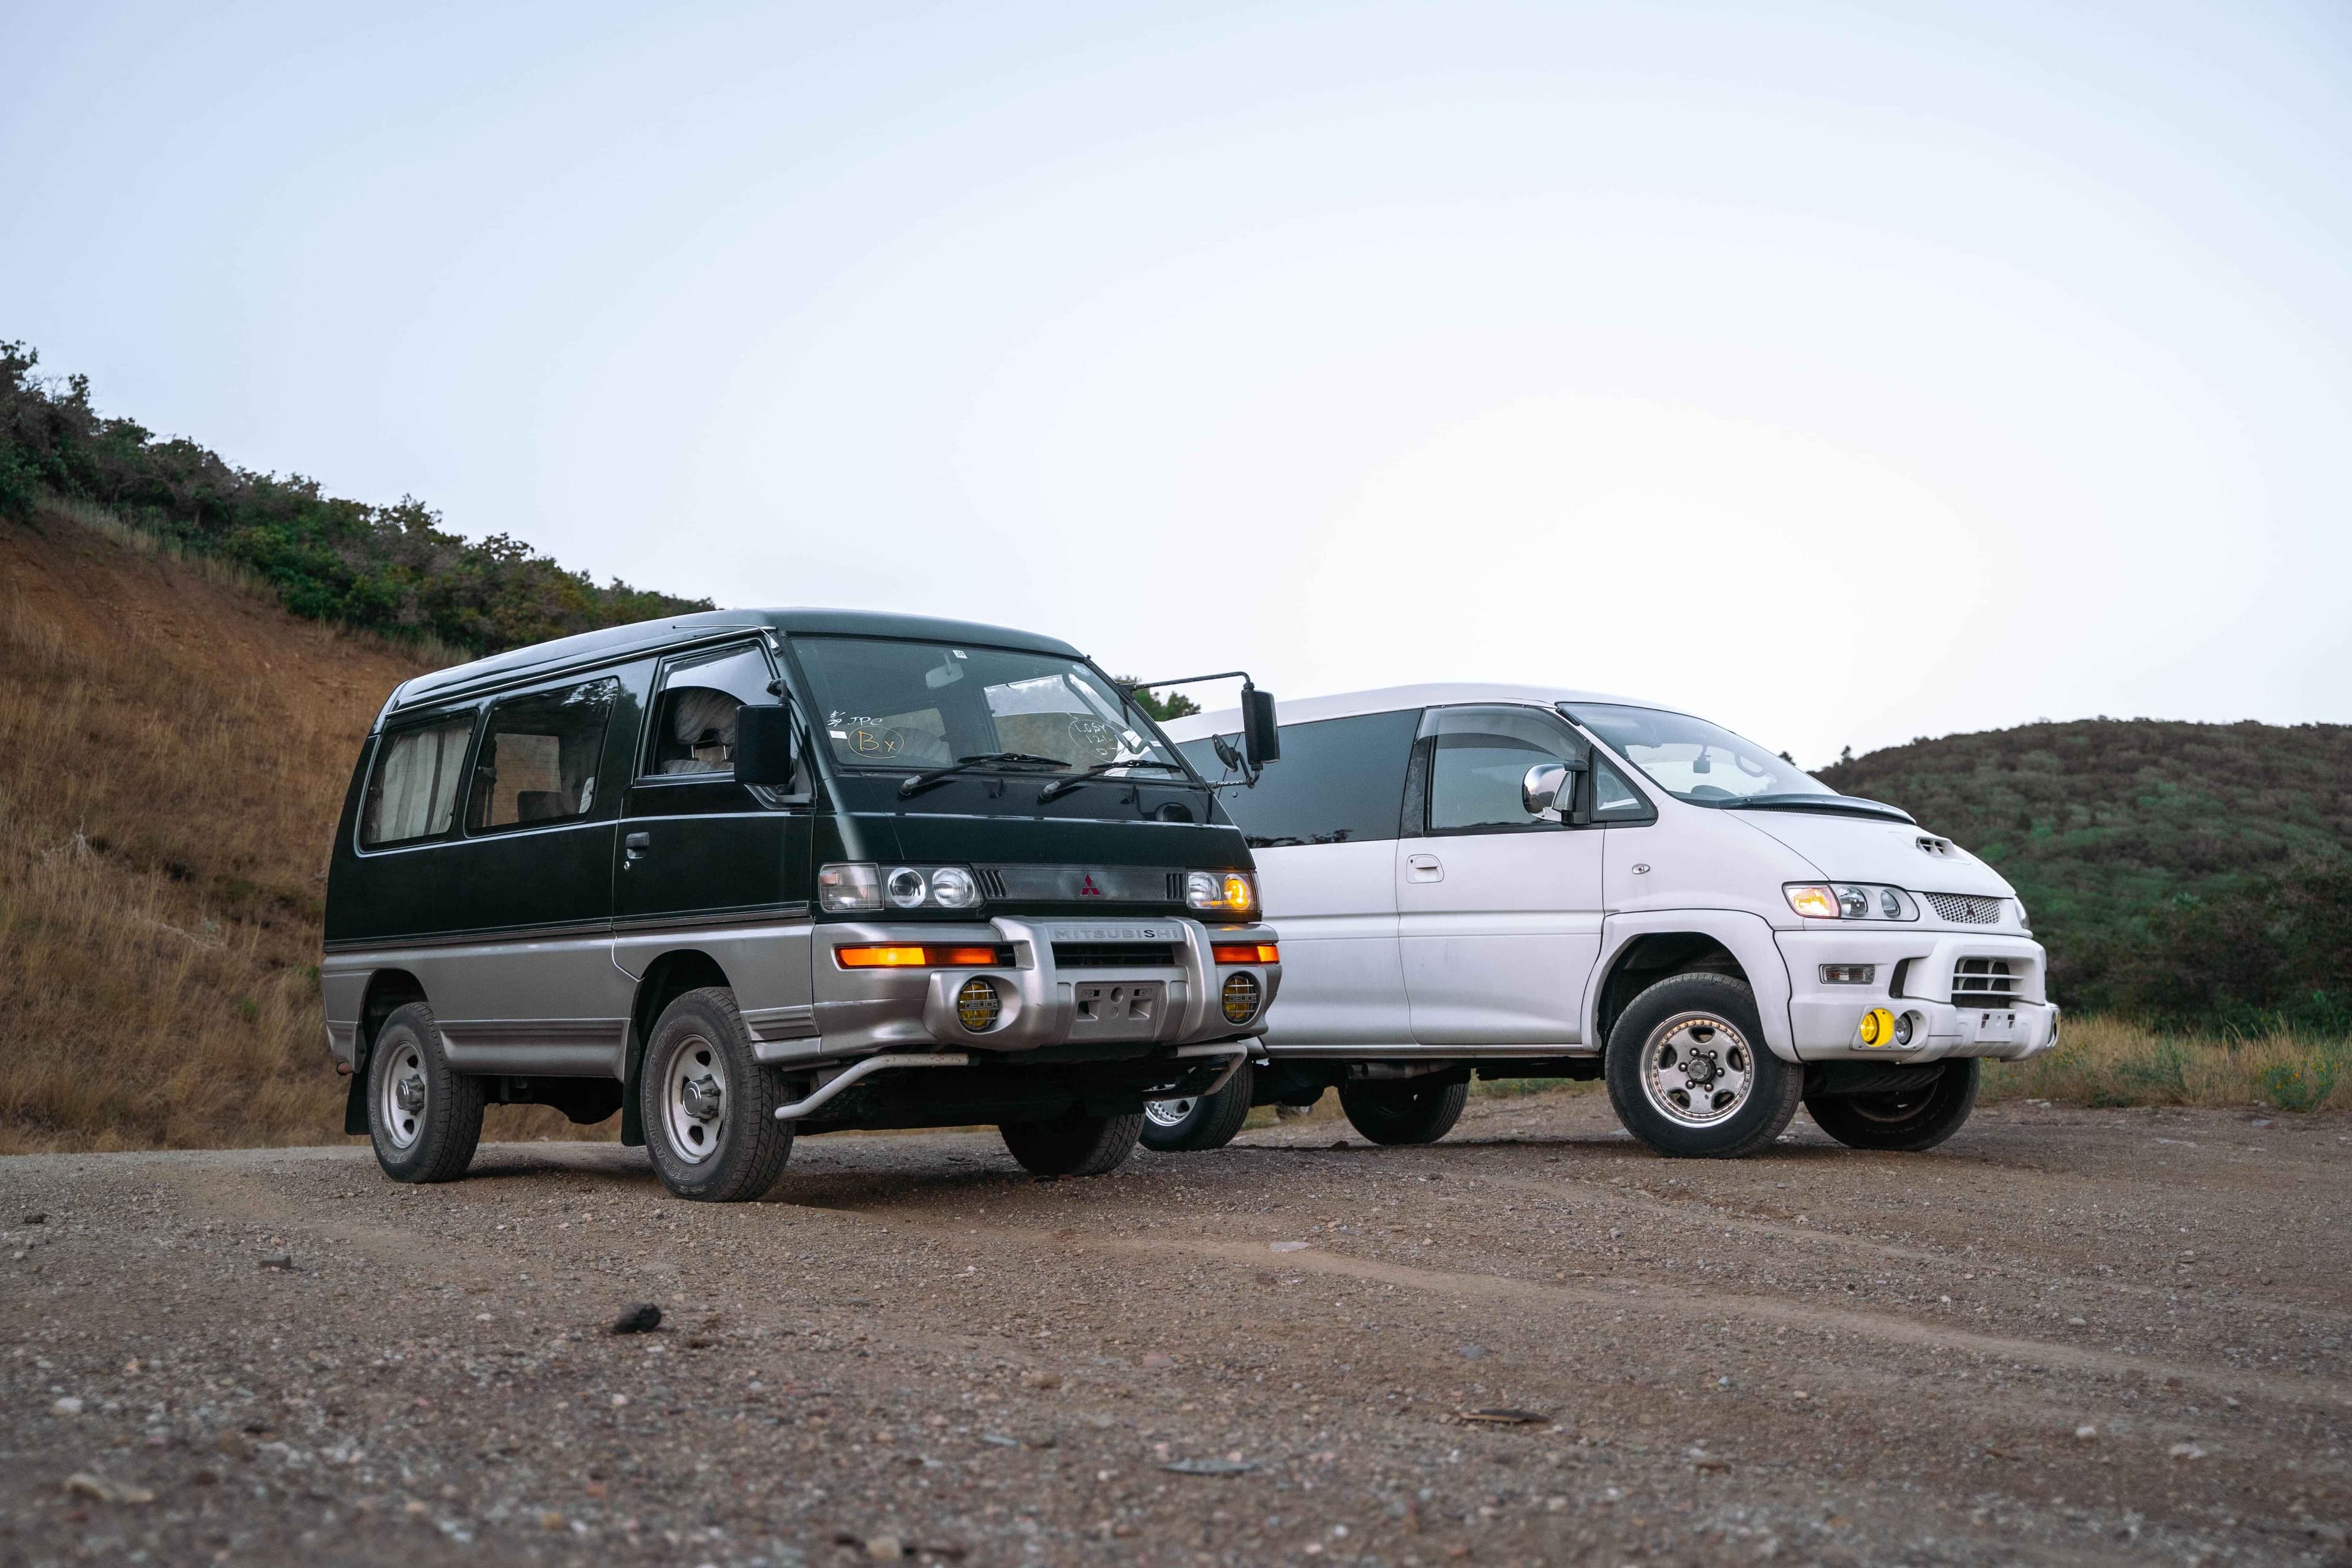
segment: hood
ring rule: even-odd
[[[1915,891],[2014,897],[2014,890],[1996,871],[1968,851],[1918,826],[1851,816],[1787,811],[1726,811],[1802,856],[1827,879],[1886,884]]]

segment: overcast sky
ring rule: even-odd
[[[137,5],[0,6],[0,336],[31,341],[51,372],[89,374],[102,408],[363,500],[424,499],[462,533],[512,532],[581,569],[730,604],[840,605],[957,615],[1057,633],[1137,676],[1245,665],[1280,694],[1451,678],[1543,681],[1647,696],[1706,713],[1810,763],[1920,735],[2087,714],[2352,721],[2352,10],[2342,3],[2146,5]]]

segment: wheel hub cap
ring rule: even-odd
[[[1145,1110],[1147,1119],[1157,1126],[1172,1127],[1180,1124],[1191,1115],[1197,1102],[1192,1097],[1174,1100],[1147,1101]]]
[[[725,1067],[716,1048],[704,1039],[689,1039],[672,1056],[665,1074],[664,1112],[669,1147],[679,1159],[689,1164],[698,1164],[714,1155],[722,1141],[725,1124],[727,1084]]]
[[[714,1120],[721,1110],[722,1089],[715,1078],[708,1073],[688,1078],[681,1089],[681,1105],[688,1114],[698,1121]]]
[[[397,1079],[394,1090],[394,1100],[400,1110],[412,1115],[423,1110],[426,1097],[425,1081],[421,1074],[411,1072],[403,1075]]]
[[[1685,1015],[1669,1020],[1651,1036],[1644,1053],[1642,1087],[1652,1106],[1673,1121],[1689,1127],[1718,1123],[1739,1110],[1748,1098],[1756,1079],[1752,1048],[1739,1031],[1721,1018],[1700,1015]]]

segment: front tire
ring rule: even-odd
[[[1145,1119],[1140,1112],[1117,1116],[1093,1116],[1077,1107],[1049,1120],[1002,1123],[999,1130],[1007,1149],[1024,1168],[1040,1176],[1094,1176],[1108,1173],[1125,1163],[1139,1140]]]
[[[1805,1108],[1819,1127],[1835,1140],[1852,1148],[1899,1152],[1922,1152],[1937,1146],[1957,1132],[1971,1114],[1979,1089],[1980,1068],[1977,1058],[1958,1058],[1918,1070],[1919,1086],[1885,1094],[1806,1098]]]
[[[1802,1069],[1783,1062],[1768,1048],[1751,990],[1744,980],[1702,972],[1673,976],[1645,989],[1626,1007],[1611,1032],[1606,1056],[1606,1079],[1612,1105],[1625,1128],[1651,1151],[1671,1157],[1738,1158],[1769,1145],[1786,1129],[1802,1098]]]
[[[681,994],[664,1010],[652,1032],[639,1071],[639,1103],[648,1152],[662,1184],[674,1196],[705,1202],[747,1202],[763,1196],[778,1181],[789,1159],[794,1129],[772,1116],[782,1097],[778,1074],[755,1059],[749,1033],[729,989],[707,986]]]
[[[1343,1080],[1339,1090],[1341,1107],[1348,1121],[1364,1137],[1377,1145],[1396,1146],[1428,1144],[1442,1139],[1454,1125],[1467,1102],[1467,1079],[1433,1084],[1426,1079]]]
[[[1255,1073],[1246,1059],[1238,1066],[1223,1087],[1213,1095],[1172,1100],[1148,1101],[1139,1137],[1144,1147],[1159,1152],[1204,1152],[1221,1148],[1230,1142],[1242,1128],[1251,1108]]]
[[[386,1175],[402,1183],[428,1184],[454,1181],[465,1175],[479,1140],[486,1094],[482,1080],[450,1068],[434,1016],[426,1004],[418,1001],[398,1007],[380,1028],[369,1061],[366,1100],[370,1134],[376,1158]]]

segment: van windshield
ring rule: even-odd
[[[1002,766],[1073,773],[1131,763],[1173,764],[1175,779],[1189,777],[1177,755],[1106,679],[1085,663],[1049,654],[982,647],[850,637],[797,637],[791,643],[811,686],[835,762],[849,767],[916,771],[948,766],[966,758],[1013,758]]]
[[[1759,805],[1798,797],[1836,797],[1837,793],[1775,753],[1709,721],[1664,710],[1614,704],[1580,702],[1564,706],[1572,716],[1659,785],[1684,801],[1707,805]]]

